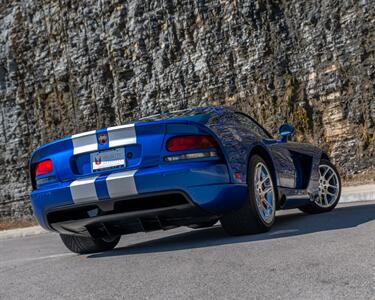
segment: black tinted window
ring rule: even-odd
[[[248,116],[242,113],[236,113],[236,117],[238,120],[241,126],[242,126],[253,132],[259,136],[267,139],[272,138],[270,134],[262,127],[255,121]]]
[[[195,118],[193,117],[197,117],[198,120],[200,116],[204,116],[205,115],[209,116],[213,114],[215,110],[215,107],[197,107],[193,108],[181,110],[163,113],[150,116],[144,117],[138,120],[139,121],[156,121],[170,119],[183,118],[188,117]]]

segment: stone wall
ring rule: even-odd
[[[219,104],[234,106],[252,115],[274,133],[279,125],[286,121],[294,123],[297,127],[296,139],[314,143],[329,151],[347,179],[354,174],[367,173],[374,169],[375,111],[375,2],[371,0],[354,1],[344,0],[290,0],[286,1],[256,0],[219,1],[141,0],[118,1],[100,0],[73,1],[65,0],[36,0],[12,1],[0,0],[0,165],[0,217],[18,217],[31,214],[28,196],[30,188],[26,162],[34,148],[53,139],[82,131],[121,123],[132,118],[191,106]]]

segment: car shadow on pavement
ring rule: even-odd
[[[175,234],[165,237],[150,240],[129,245],[105,252],[89,255],[88,258],[98,258],[116,256],[121,256],[150,253],[164,252],[200,248],[229,244],[242,243],[288,237],[325,231],[336,230],[355,227],[368,222],[375,220],[375,204],[365,204],[361,205],[337,207],[334,211],[322,214],[310,215],[294,210],[289,213],[282,212],[282,215],[277,216],[276,221],[271,231],[262,234],[241,236],[228,236],[219,224],[210,228],[194,230]]]

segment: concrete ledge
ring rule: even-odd
[[[13,238],[25,237],[40,234],[49,232],[40,227],[41,226],[32,226],[34,227],[21,228],[8,230],[0,231],[0,240],[4,239]]]
[[[340,201],[340,203],[354,202],[361,201],[370,201],[375,200],[375,184],[372,184],[368,185],[353,186],[343,187],[342,189],[342,193]]]
[[[366,201],[375,201],[375,184],[368,185],[354,186],[343,187],[342,192],[341,198],[339,203],[344,203]],[[12,238],[17,238],[30,236],[49,232],[38,226],[34,226],[32,227],[0,231],[0,240]]]

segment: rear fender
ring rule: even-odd
[[[189,135],[191,134],[196,135],[203,134],[212,136],[214,138],[218,145],[219,156],[226,162],[230,176],[230,181],[234,183],[234,176],[232,172],[228,163],[228,156],[222,143],[220,139],[211,129],[206,126],[202,124],[190,121],[167,121],[166,130],[163,143],[163,147],[161,151],[161,158],[172,154],[166,150],[166,145],[169,139],[175,136],[182,135]],[[160,163],[166,163],[165,161]]]
[[[275,186],[277,187],[279,184],[279,177],[275,168],[274,162],[270,152],[268,150],[264,145],[260,143],[257,143],[253,145],[249,152],[247,160],[247,166],[249,165],[251,157],[254,155],[259,155],[267,164],[270,169],[272,178]],[[249,176],[248,172],[246,173],[248,177]],[[247,181],[247,176],[246,178]]]

